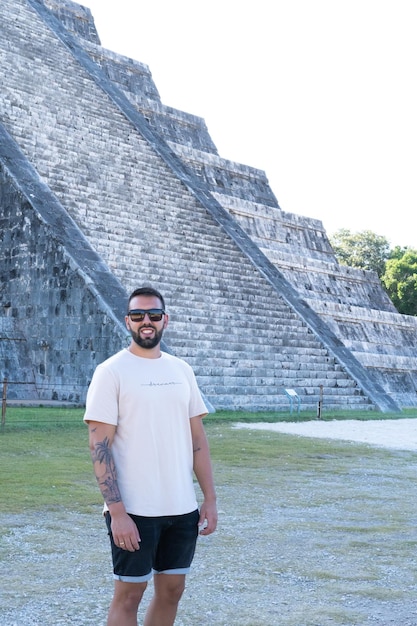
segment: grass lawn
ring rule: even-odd
[[[83,409],[53,408],[11,407],[7,409],[5,426],[0,429],[0,474],[2,478],[2,512],[20,512],[24,510],[65,505],[73,506],[77,511],[87,511],[101,501],[93,475],[87,440],[87,427],[82,423]],[[226,468],[235,467],[253,468],[266,465],[270,468],[281,466],[285,457],[285,469],[294,462],[299,469],[301,460],[305,464],[308,458],[308,450],[321,448],[325,455],[334,444],[301,439],[294,446],[294,439],[286,437],[271,438],[268,433],[256,433],[229,429],[232,422],[289,421],[313,419],[313,415],[304,413],[300,416],[272,413],[223,412],[208,415],[205,419],[206,428],[209,438],[213,459]],[[359,412],[343,414],[329,414],[323,419],[382,419],[388,416],[373,412]]]

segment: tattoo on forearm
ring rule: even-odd
[[[116,470],[112,453],[111,451],[109,439],[106,437],[103,441],[96,444],[92,453],[92,457],[95,470],[96,478],[103,496],[107,504],[116,503],[121,501],[121,497],[117,482]]]
[[[198,447],[193,449],[193,453],[195,453],[201,450],[201,447]]]

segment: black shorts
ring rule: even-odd
[[[111,517],[109,512],[105,513],[105,517],[110,539],[112,552],[114,578],[126,582],[143,582],[148,580],[152,577],[152,573],[183,574],[188,574],[194,556],[198,532],[199,511],[196,510],[188,514],[172,516],[152,517],[135,516],[129,514],[136,524],[141,538],[139,551],[131,552],[122,549],[115,545],[111,530]]]

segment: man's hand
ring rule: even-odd
[[[133,552],[140,549],[140,536],[136,524],[128,514],[124,511],[116,512],[114,510],[110,513],[111,517],[111,528],[114,542],[116,546],[128,551]]]
[[[200,528],[200,535],[210,535],[216,530],[218,517],[217,510],[216,502],[212,501],[208,502],[204,501],[201,507],[200,512],[199,526]]]

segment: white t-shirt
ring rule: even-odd
[[[192,369],[185,361],[163,352],[159,359],[149,359],[136,356],[124,349],[108,359],[97,367],[87,393],[85,421],[96,421],[117,426],[112,448],[122,500],[127,511],[132,514],[147,516],[179,515],[191,512],[197,508],[197,504],[193,481],[193,453],[190,423],[191,418],[208,413],[203,401]]]

